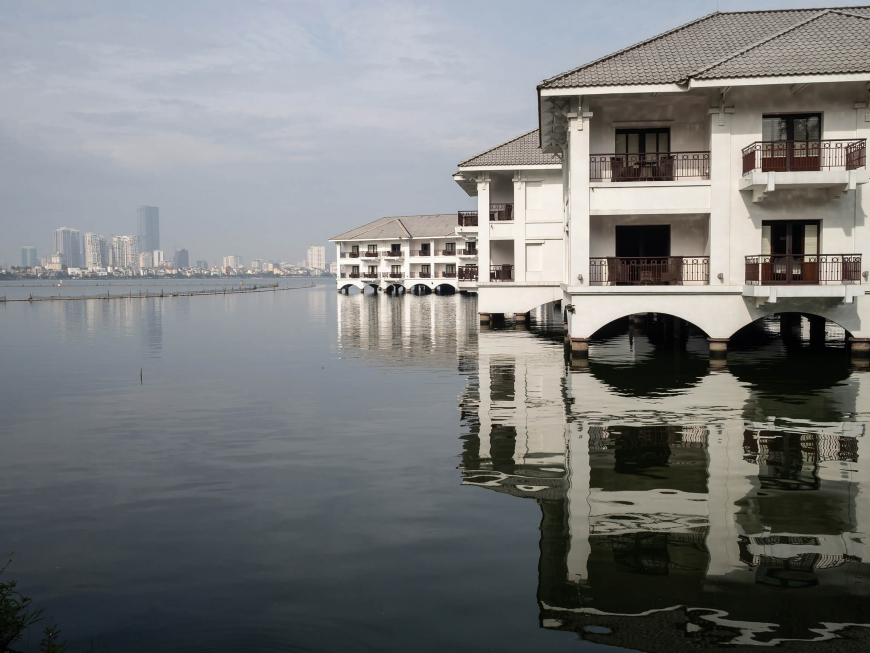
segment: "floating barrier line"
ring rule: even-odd
[[[108,291],[106,295],[82,296],[78,297],[72,296],[65,297],[61,296],[37,297],[32,297],[21,299],[12,299],[0,298],[0,303],[24,302],[67,301],[135,299],[149,299],[182,297],[244,294],[248,293],[273,292],[300,289],[308,289],[316,287],[316,283],[304,286],[293,286],[279,287],[276,283],[274,286],[262,287],[255,286],[248,288],[224,288],[212,290],[181,292],[174,292],[164,293],[163,289],[159,294],[146,292],[134,295],[130,292],[112,295]]]

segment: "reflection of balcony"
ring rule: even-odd
[[[590,259],[590,283],[600,285],[680,285],[684,283],[709,284],[709,258],[705,256],[669,256],[667,257],[602,257]]]
[[[458,269],[458,274],[457,276],[459,281],[478,281],[478,266],[474,265],[467,265],[465,266],[460,266]]]
[[[499,265],[490,265],[490,282],[509,282],[513,281],[513,270],[514,266],[511,264],[503,264]]]
[[[685,179],[706,180],[710,178],[710,152],[696,152],[617,154],[596,154],[590,156],[590,181],[634,182],[641,181],[672,181]]]
[[[835,254],[833,255],[768,255],[746,256],[745,261],[745,277],[747,285],[812,285],[861,284],[861,254]]]
[[[865,184],[869,180],[866,165],[866,139],[794,141],[756,141],[742,150],[743,172],[739,187],[741,191],[753,191],[753,202],[759,202],[775,190],[785,188],[809,188],[828,189],[830,199],[834,199],[844,193],[855,189],[858,184]]]

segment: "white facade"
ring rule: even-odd
[[[310,245],[307,251],[307,267],[316,270],[326,270],[325,257],[325,246]]]
[[[851,75],[819,74],[775,77],[693,78],[682,84],[604,83],[585,85],[548,81],[539,86],[541,132],[534,135],[539,157],[554,156],[551,162],[534,161],[510,142],[461,164],[455,179],[478,203],[476,224],[461,229],[478,237],[481,267],[493,271],[479,282],[479,310],[484,321],[492,314],[523,314],[540,305],[563,300],[570,337],[582,346],[602,325],[631,313],[664,312],[693,322],[712,339],[725,343],[738,329],[767,314],[789,312],[816,314],[837,322],[858,339],[870,338],[870,306],[864,296],[870,246],[870,198],[867,194],[866,139],[870,133],[869,72]],[[831,43],[837,43],[840,15],[824,9],[817,17],[825,21]],[[768,48],[771,67],[791,56],[792,48],[777,49],[775,37]],[[633,68],[614,65],[608,75],[623,75]],[[712,32],[699,38],[719,38]]]
[[[89,232],[84,234],[84,265],[87,270],[92,271],[100,270],[108,265],[108,258],[107,254],[108,250],[106,239],[101,235]]]
[[[240,268],[242,264],[240,256],[227,256],[223,258],[223,269],[229,268],[234,269]]]
[[[137,268],[139,264],[139,257],[140,253],[138,236],[131,235],[125,236],[113,236],[112,241],[112,258],[111,265],[116,268]]]
[[[150,252],[142,252],[139,257],[139,266],[140,270],[149,270],[155,267],[154,263],[153,254]]]

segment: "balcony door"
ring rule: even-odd
[[[430,244],[428,243],[422,243],[421,246],[420,255],[423,256],[430,256]]]
[[[817,283],[819,271],[818,261],[819,245],[818,241],[820,226],[820,221],[801,221],[780,220],[778,221],[762,221],[762,281],[769,283]]]
[[[645,284],[653,285],[675,283],[679,278],[680,270],[670,264],[670,225],[639,225],[635,226],[615,226],[616,258],[608,259],[608,280],[617,285],[628,285]]]
[[[666,180],[673,179],[673,160],[670,154],[670,128],[649,128],[645,129],[616,129],[615,151],[616,155],[611,163],[613,181],[621,181]]]
[[[762,171],[805,171],[820,170],[821,113],[813,114],[799,114],[765,115],[762,121]]]
[[[639,225],[637,226],[615,226],[615,236],[616,246],[615,251],[617,257],[668,257],[670,253],[670,225]]]
[[[351,257],[356,258],[359,256],[359,246],[357,245],[352,245],[351,250]]]

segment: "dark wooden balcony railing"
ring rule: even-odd
[[[404,274],[400,272],[396,273],[397,272],[382,272],[382,278],[389,279],[399,279],[404,278]]]
[[[457,251],[457,254],[461,256],[477,256],[479,251],[475,248],[465,248]]]
[[[410,278],[418,278],[427,279],[432,278],[431,272],[421,272],[411,271],[410,274]]]
[[[431,251],[429,250],[415,250],[411,251],[411,256],[420,257],[427,257],[431,256]]]
[[[709,283],[709,258],[704,256],[669,256],[667,257],[599,257],[590,259],[590,283],[605,285],[679,285],[688,282],[705,284]]]
[[[341,258],[359,258],[359,252],[342,252],[341,254]]]
[[[372,273],[362,273],[361,277],[367,279],[376,279],[378,278],[378,274],[379,273],[376,272]]]
[[[590,181],[628,182],[633,181],[673,181],[679,179],[695,179],[702,180],[710,178],[710,151],[692,152],[617,154],[595,154],[590,156]]]
[[[468,265],[466,266],[461,266],[458,268],[458,272],[457,276],[460,281],[478,281],[478,266],[474,265]]]
[[[453,278],[453,279],[457,278],[457,272],[455,271],[440,271],[442,272],[437,272],[436,275],[439,278]]]
[[[373,250],[368,250],[370,251],[364,251],[360,253],[360,257],[363,258],[379,258],[381,254],[377,251]]]
[[[742,149],[743,163],[743,175],[753,170],[782,172],[793,171],[813,171],[841,169],[846,170],[857,169],[866,166],[866,139],[849,139],[843,140],[790,141],[757,141]]]
[[[445,250],[441,250],[440,254],[443,256],[454,256],[458,255],[456,249],[443,249]]]
[[[861,254],[831,254],[826,255],[766,255],[746,256],[745,261],[745,280],[748,285],[794,285],[801,284],[814,285],[861,284]]]
[[[358,273],[341,273],[341,278],[351,278],[353,279],[360,278],[360,274]]]
[[[504,264],[500,265],[490,265],[490,282],[508,282],[513,281],[513,269],[515,267],[511,264]]]
[[[380,256],[388,258],[404,258],[404,252],[400,251],[389,250],[385,250],[380,253]]]
[[[513,221],[513,203],[490,203],[490,221]],[[478,226],[478,211],[458,211],[458,222],[459,226]]]

